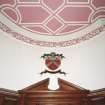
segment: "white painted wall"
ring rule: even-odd
[[[0,32],[0,87],[9,89],[18,90],[37,82],[38,81],[48,77],[48,75],[46,75],[40,76],[39,73],[45,69],[44,61],[39,57],[44,53],[49,53],[53,51],[59,53],[63,53],[66,58],[62,62],[61,69],[66,72],[69,74],[65,77],[62,74],[61,76],[62,78],[87,89],[94,90],[94,89],[105,88],[105,32],[104,32],[97,36],[89,40],[90,41],[82,42],[82,43],[75,46],[68,47],[64,48],[50,48],[37,46],[33,46],[22,42],[10,37],[5,33],[1,31]]]

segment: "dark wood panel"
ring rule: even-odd
[[[17,105],[18,103],[19,94],[15,91],[10,90],[6,89],[0,88],[0,105]]]
[[[49,78],[45,80],[41,81],[24,89],[19,91],[19,92],[21,96],[19,100],[19,104],[17,105],[91,105],[90,100],[87,95],[88,93],[89,95],[89,91],[85,89],[73,84],[63,80],[59,79],[59,84],[60,88],[59,89],[54,91],[53,89],[53,91],[48,89]]]
[[[105,88],[101,89],[100,89],[89,92],[91,93],[87,96],[90,97],[93,104],[94,105],[105,105]]]
[[[101,89],[93,91],[89,91],[85,89],[68,82],[63,80],[59,79],[59,83],[60,87],[58,90],[53,91],[48,89],[48,85],[49,79],[47,79],[40,82],[34,84],[19,91],[18,92],[6,89],[1,89],[0,87],[0,105],[105,105],[105,89]]]

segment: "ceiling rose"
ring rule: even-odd
[[[0,0],[0,29],[1,29],[11,35],[17,39],[21,40],[28,43],[42,46],[53,47],[59,46],[62,47],[73,45],[89,39],[97,35],[101,32],[105,30],[105,28],[104,24],[99,24],[100,20],[104,20],[105,18],[105,0]]]

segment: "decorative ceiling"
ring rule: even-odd
[[[105,29],[105,4],[105,0],[0,0],[0,29],[4,31],[9,35],[19,40],[26,42],[30,44],[43,46],[50,47],[56,47],[58,46],[63,47],[73,45],[75,45],[83,41],[88,40],[93,37],[100,34],[100,32],[104,31]]]

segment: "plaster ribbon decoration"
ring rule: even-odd
[[[90,39],[96,36],[96,35],[100,35],[101,32],[105,31],[105,0],[0,0],[0,29],[5,32],[7,33],[7,35],[11,36],[17,39],[30,44],[35,45],[50,47],[62,47],[74,45],[78,44],[82,42]]]
[[[52,52],[48,54],[44,54],[40,57],[43,58],[44,61],[47,68],[48,69],[44,69],[46,70],[40,73],[41,75],[44,74],[49,73],[49,76],[48,76],[50,80],[49,79],[49,83],[48,88],[52,90],[55,90],[59,88],[58,78],[56,74],[64,74],[65,76],[66,73],[61,71],[61,69],[59,69],[61,64],[62,59],[66,57],[63,56],[63,54],[58,54],[54,52]]]

